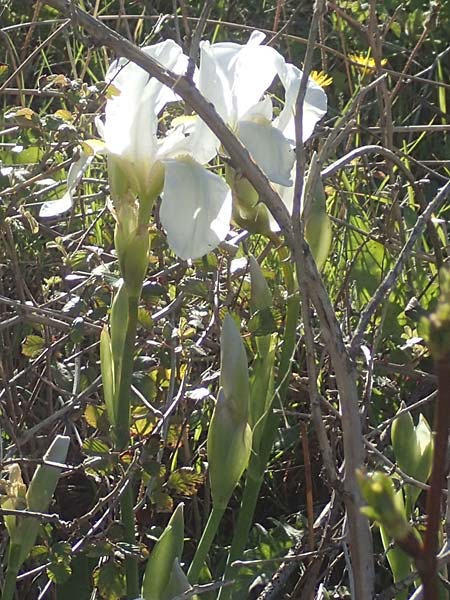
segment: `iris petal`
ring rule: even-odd
[[[183,160],[164,160],[165,170],[165,180],[162,201],[160,211],[160,219],[166,231],[169,245],[178,256],[183,259],[193,259],[201,257],[215,248],[220,242],[224,240],[229,230],[232,204],[231,191],[221,177],[210,172],[191,159],[187,158]]]
[[[295,159],[295,151],[279,129],[275,129],[270,122],[239,121],[238,136],[249,151],[255,161],[265,173],[272,182],[288,186],[292,184],[292,180],[290,176]]]

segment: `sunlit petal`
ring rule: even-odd
[[[105,123],[101,128],[108,152],[119,157],[123,162],[123,168],[133,176],[133,186],[138,193],[145,191],[147,174],[156,158],[157,146],[156,134],[158,122],[157,116],[167,102],[175,100],[176,96],[172,91],[135,64],[121,57],[112,64],[105,78],[120,92],[108,99],[105,110]],[[187,59],[183,54],[181,49],[172,39],[164,42],[144,48],[144,52],[168,68],[181,71],[187,64]]]
[[[193,160],[187,158],[183,160],[164,160],[165,170],[165,180],[162,201],[160,211],[160,219],[166,231],[169,245],[181,259],[198,258],[212,250],[224,239],[229,231],[232,205],[231,192],[228,186],[221,177],[209,172]]]
[[[295,110],[295,106],[301,80],[303,74],[301,70],[289,63],[286,63],[279,69],[278,74],[285,89],[285,104],[278,118],[274,120],[274,125],[283,132],[288,139],[295,140],[295,124],[294,120]],[[324,116],[327,110],[327,97],[322,88],[311,79],[309,79],[303,109],[303,141],[306,141],[311,135],[317,122]]]
[[[273,104],[272,100],[270,96],[266,95],[263,100],[257,103],[248,110],[243,116],[240,120],[252,120],[254,117],[259,118],[263,118],[271,122],[273,118]]]
[[[215,49],[217,45],[212,45],[207,41],[201,43],[200,48],[200,60],[199,79],[198,86],[200,91],[205,97],[209,101],[213,104],[216,110],[225,122],[229,122],[232,114],[233,103],[231,89],[231,82],[226,70],[223,66],[220,59],[222,53]],[[227,61],[228,52],[224,52],[224,61]]]
[[[142,50],[157,61],[166,68],[180,75],[185,73],[188,65],[188,57],[183,52],[181,48],[172,40],[167,40],[161,43],[145,47]],[[170,88],[161,84],[155,77],[150,80],[150,85],[156,88],[155,110],[158,115],[167,103],[180,100],[179,96]]]
[[[165,137],[159,142],[158,155],[159,158],[175,158],[178,156],[187,154],[191,156],[198,162],[202,164],[208,163],[216,156],[219,144],[219,142],[217,138],[203,121],[198,117],[193,115],[183,117],[170,129]]]
[[[259,45],[265,36],[257,31],[246,45],[226,42],[210,45],[206,43],[201,47],[209,57],[208,65],[202,61],[200,67],[201,91],[208,97],[209,86],[214,87],[219,82],[227,97],[227,111],[222,114],[220,108],[212,97],[208,98],[215,104],[216,108],[224,119],[233,126],[237,120],[243,117],[251,107],[257,103],[271,84],[284,59],[277,51],[270,47]],[[207,77],[206,69],[215,72],[214,81]],[[202,70],[205,70],[205,77],[202,81]],[[214,69],[210,64],[214,63]]]
[[[265,173],[272,182],[288,186],[292,184],[290,175],[295,159],[295,151],[279,129],[274,128],[271,123],[267,121],[262,122],[246,121],[240,121],[238,127],[237,135],[249,151],[255,161]]]

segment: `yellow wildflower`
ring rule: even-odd
[[[327,87],[332,84],[333,80],[333,78],[325,73],[324,71],[318,71],[315,70],[311,71],[310,76],[316,83],[322,87]]]
[[[369,55],[361,54],[349,54],[348,57],[355,67],[361,69],[365,71],[370,72],[374,71],[376,66],[375,59]],[[387,59],[383,58],[381,60],[381,66],[383,66],[387,63]]]

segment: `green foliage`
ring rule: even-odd
[[[175,510],[167,526],[153,549],[147,562],[142,587],[142,595],[145,600],[170,600],[176,592],[178,585],[183,578],[179,573],[178,568],[175,563],[180,561],[183,550],[184,540],[184,529],[183,504],[179,504]],[[179,593],[184,590],[178,590]]]
[[[15,491],[5,500],[5,485],[1,484],[2,504],[26,510],[26,494],[44,443],[62,432],[71,437],[67,479],[75,498],[84,490],[74,474],[88,474],[99,492],[89,510],[74,500],[77,518],[65,517],[56,494],[50,505],[50,485],[38,509],[71,521],[68,525],[6,515],[3,521],[9,536],[15,527],[30,538],[26,551],[12,549],[24,573],[40,567],[40,576],[19,578],[16,597],[36,597],[49,581],[58,598],[88,600],[96,586],[99,599],[118,600],[126,596],[125,560],[135,552],[143,573],[148,554],[144,545],[150,532],[157,532],[181,499],[185,502],[186,532],[184,562],[172,561],[174,582],[183,590],[183,577],[201,537],[210,507],[206,449],[219,457],[212,469],[213,488],[222,487],[220,505],[228,505],[207,557],[209,581],[221,580],[244,489],[237,485],[251,449],[249,476],[264,472],[243,559],[258,560],[282,557],[299,537],[287,524],[305,520],[307,486],[298,423],[311,417],[303,322],[288,320],[294,350],[287,357],[293,375],[280,382],[287,306],[296,306],[293,260],[279,238],[270,234],[266,207],[235,164],[210,164],[233,184],[235,225],[229,240],[213,253],[191,263],[176,260],[167,245],[155,205],[150,224],[150,254],[143,260],[148,239],[133,228],[115,234],[124,250],[120,259],[134,293],[139,291],[141,274],[146,275],[139,305],[130,408],[130,447],[118,452],[111,442],[110,427],[115,425],[114,393],[121,366],[116,349],[123,347],[127,316],[119,303],[121,272],[114,245],[115,217],[107,207],[111,185],[128,185],[116,177],[109,183],[94,121],[102,112],[106,97],[104,75],[114,53],[93,43],[83,28],[69,24],[51,39],[60,23],[58,11],[42,3],[5,0],[0,7],[0,103],[0,405],[2,468],[20,457],[20,479],[5,471],[1,476]],[[322,170],[354,148],[377,143],[393,151],[413,177],[379,154],[365,154],[318,182],[316,193],[318,222],[305,221],[306,232],[346,343],[350,341],[361,315],[397,259],[418,218],[449,176],[450,137],[447,130],[450,74],[447,57],[450,3],[415,0],[376,2],[376,15],[370,14],[370,3],[343,0],[321,20],[320,45],[313,56],[313,67],[334,79],[327,89],[330,111],[305,148],[306,167],[344,115],[352,120],[327,155]],[[401,408],[431,395],[435,384],[432,362],[448,349],[448,277],[439,269],[448,259],[448,201],[421,235],[364,332],[364,352],[354,356],[359,396],[369,441],[408,476],[426,483],[430,470],[433,402],[392,421],[392,448],[386,444],[391,420]],[[311,18],[310,3],[247,0],[239,3],[222,0],[214,4],[202,38],[213,41],[246,41],[249,26],[282,33],[272,43],[296,65],[302,66]],[[109,0],[95,6],[99,18],[140,46],[180,35],[186,50],[204,3],[190,1],[175,19],[166,1],[131,3]],[[373,517],[388,525],[381,530],[387,561],[395,583],[411,572],[411,561],[391,539],[396,530],[386,516],[390,510],[407,529],[425,518],[420,489],[392,476],[392,484],[376,479],[369,485]],[[335,376],[322,332],[323,316],[311,307],[317,382],[323,421],[337,467],[345,460]],[[316,582],[325,597],[344,598],[350,584],[344,561],[335,543],[322,547],[327,567]],[[278,561],[239,566],[232,598],[248,598],[271,580]],[[332,497],[314,431],[309,438],[315,519]],[[228,310],[233,313],[242,343],[220,375],[218,324]],[[124,528],[119,523],[118,495],[128,477],[136,510],[136,544],[124,542]],[[338,497],[324,527],[324,535],[344,536]],[[369,93],[350,116],[348,110],[360,89],[378,77],[380,67],[386,72],[384,83]],[[390,575],[375,552],[377,593],[392,585]],[[256,459],[265,452],[267,424],[275,423],[275,444],[266,465]],[[370,67],[376,44],[375,35],[365,35],[375,15],[383,64]],[[283,592],[290,593],[313,572],[304,561]],[[413,296],[429,317],[423,320],[405,310]],[[281,108],[279,82],[269,88],[276,116]],[[165,132],[177,105],[169,105],[157,125]],[[221,388],[238,402],[225,412]],[[385,468],[374,452],[369,454],[369,469]],[[245,417],[252,430],[252,445],[247,425],[236,426],[236,417]],[[78,2],[92,13],[95,3]],[[42,532],[38,547],[30,534]],[[272,405],[276,420],[265,419]],[[245,226],[251,235],[237,236]],[[82,540],[81,550],[70,550]]]

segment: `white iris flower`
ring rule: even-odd
[[[229,42],[213,44],[202,42],[199,78],[199,88],[203,95],[214,104],[219,114],[237,135],[249,151],[255,161],[273,183],[289,186],[293,184],[291,174],[295,159],[295,104],[303,72],[293,65],[286,62],[282,55],[271,47],[261,45],[266,35],[256,30],[245,45]],[[310,137],[316,124],[324,115],[327,109],[327,97],[323,89],[310,78],[303,107],[303,143]],[[277,118],[273,118],[273,106],[271,98],[265,94],[277,75],[285,90],[284,106]]]
[[[230,226],[232,199],[230,188],[222,178],[203,167],[216,156],[220,147],[219,141],[204,122],[197,117],[175,119],[165,137],[158,137],[158,117],[167,103],[179,100],[175,93],[133,63],[121,58],[111,65],[106,77],[120,93],[107,100],[104,124],[98,125],[108,152],[112,198],[117,204],[130,190],[140,198],[144,198],[149,189],[155,189],[154,180],[161,176],[163,165],[164,179],[160,217],[167,234],[168,242],[175,253],[183,259],[198,258],[216,247],[226,237]],[[272,183],[283,187],[292,187],[292,175],[295,158],[295,103],[303,72],[283,58],[275,49],[261,44],[265,35],[256,31],[251,35],[247,44],[202,42],[201,47],[200,68],[195,74],[195,82],[201,92],[215,107],[218,113],[240,139]],[[303,108],[303,142],[310,137],[316,124],[326,112],[327,98],[323,89],[310,78]],[[187,58],[175,42],[168,40],[142,50],[174,73],[184,74],[187,66]],[[272,100],[266,93],[277,75],[285,90],[284,107],[274,119]]]
[[[105,122],[97,125],[104,139],[109,162],[112,199],[117,207],[129,189],[142,200],[155,185],[154,179],[161,176],[161,163],[164,168],[164,183],[160,213],[161,220],[167,234],[169,244],[176,254],[184,259],[200,257],[216,247],[227,235],[230,225],[232,197],[230,189],[221,177],[206,170],[202,165],[212,159],[215,153],[205,154],[204,149],[189,134],[189,125],[184,125],[172,129],[162,138],[158,138],[158,116],[167,104],[180,99],[172,91],[135,64],[121,57],[113,63],[107,73],[106,78],[119,93],[107,100],[105,112]],[[187,58],[177,44],[170,40],[143,49],[144,52],[172,71],[181,74],[186,70]]]

